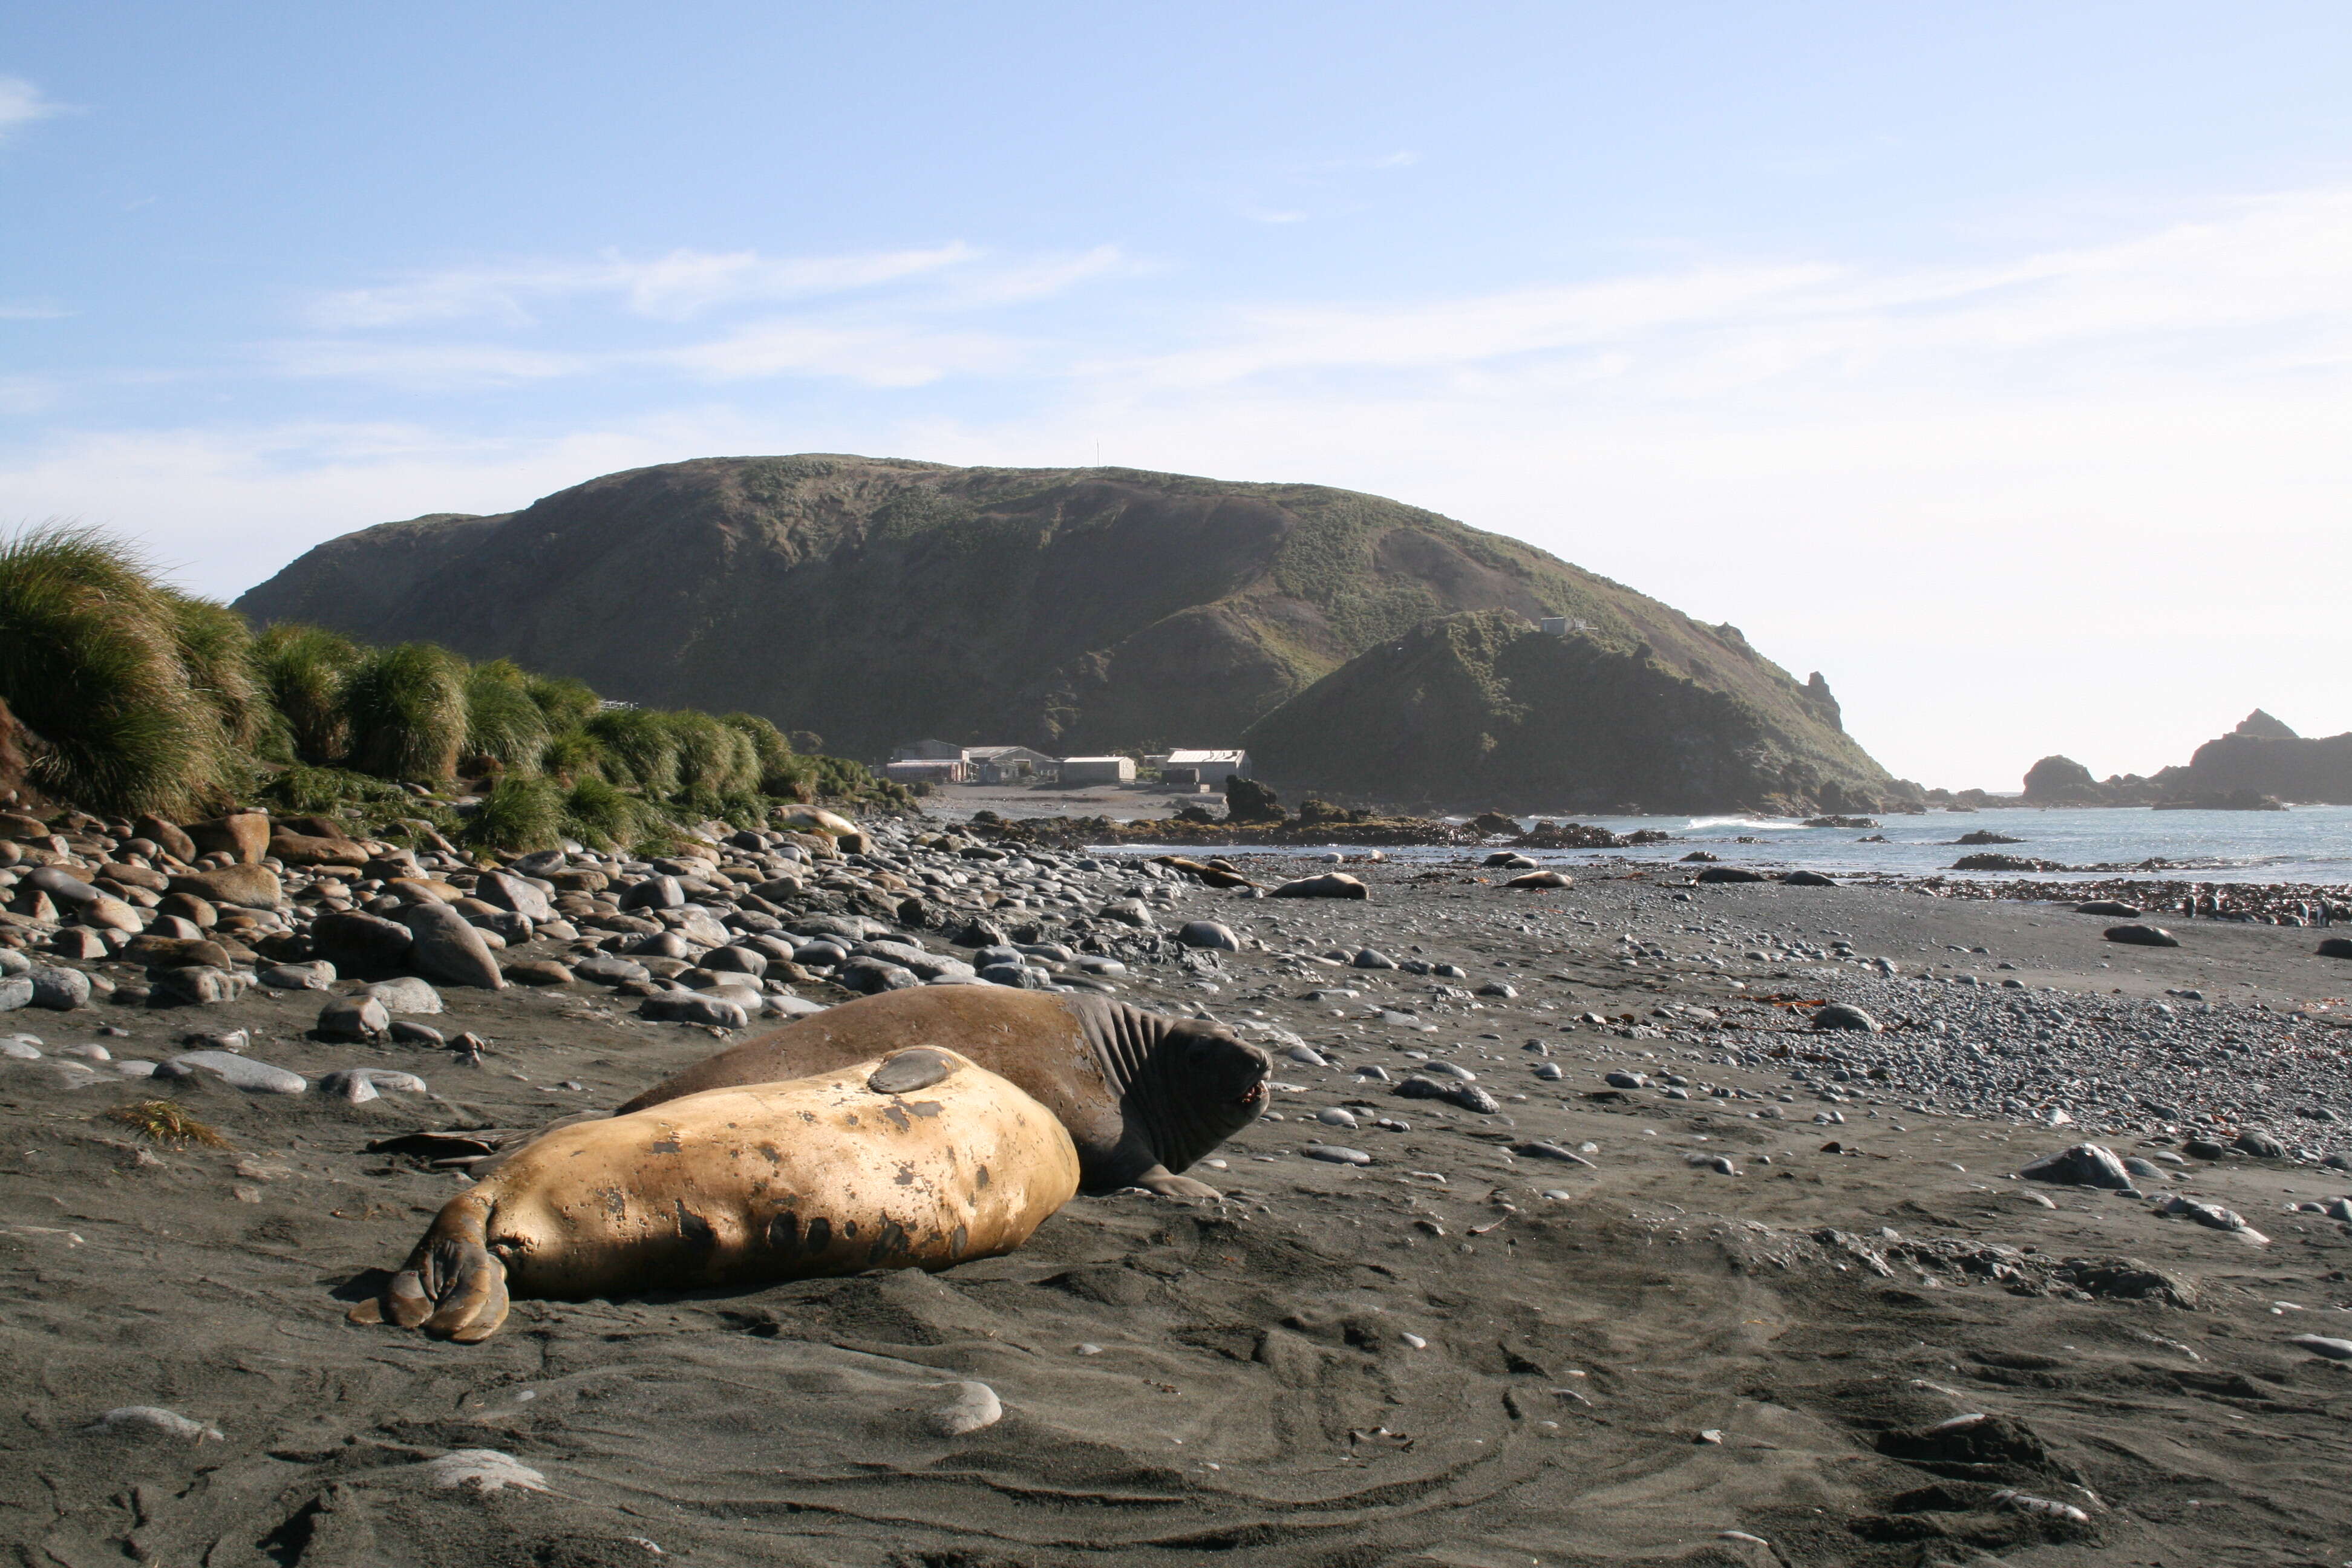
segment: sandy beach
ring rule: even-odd
[[[1162,924],[1215,919],[1244,938],[1241,952],[1131,964],[1117,993],[1142,1006],[1213,1014],[1276,1052],[1275,1110],[1196,1169],[1225,1202],[1080,1196],[1015,1255],[953,1269],[586,1303],[519,1302],[504,1331],[467,1347],[342,1321],[465,1178],[367,1145],[415,1128],[524,1128],[626,1097],[719,1047],[715,1030],[639,1020],[629,999],[590,986],[446,994],[435,1026],[491,1042],[478,1069],[438,1051],[315,1040],[318,993],[262,993],[210,1008],[11,1014],[47,1054],[0,1068],[0,1379],[15,1418],[0,1441],[0,1531],[24,1563],[274,1564],[750,1563],[985,1568],[1121,1562],[1304,1565],[2321,1563],[2346,1556],[2352,1368],[2289,1342],[2352,1336],[2352,1226],[2311,1210],[2352,1192],[2352,1175],[2312,1158],[2352,1144],[2339,1024],[2352,964],[2315,956],[2313,931],[2196,921],[2178,949],[2120,949],[2061,905],[1928,898],[1901,888],[1670,887],[1597,868],[1570,890],[1507,892],[1461,867],[1350,866],[1375,884],[1368,903],[1259,901],[1187,884],[1159,895]],[[358,1064],[418,1072],[432,1092],[354,1105],[185,1080],[168,1091],[231,1147],[159,1148],[103,1114],[159,1091],[58,1067],[71,1044],[151,1058],[236,1026],[251,1056],[311,1076]],[[2013,1179],[2024,1164],[2086,1139],[2150,1164],[2135,1194]],[[510,1455],[545,1488],[437,1487],[430,1460],[471,1448]],[[1494,1115],[1393,1092],[1408,1070],[1450,1061],[1496,1098]],[[995,1390],[1004,1418],[962,1437],[936,1436],[924,1416],[965,1379]],[[1794,1002],[1855,1001],[1889,1027],[1885,1036],[1816,1033]],[[90,1426],[121,1406],[166,1407],[218,1436]],[[2261,1127],[2282,1154],[2182,1155],[2185,1142]],[[2235,1211],[2261,1239],[2158,1211],[2180,1194]],[[1360,948],[1461,974],[1354,967]]]

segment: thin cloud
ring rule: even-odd
[[[0,77],[0,142],[7,142],[22,126],[67,112],[67,107],[47,99],[35,84],[22,78]]]
[[[614,258],[446,269],[385,285],[332,292],[314,303],[308,313],[312,323],[329,330],[363,330],[478,319],[516,326],[531,324],[535,310],[558,302],[602,297],[618,301],[633,314],[661,321],[682,321],[729,305],[847,292],[938,271],[968,262],[976,252],[958,242],[932,248],[821,258],[766,258],[751,251],[714,253],[680,250],[644,262]]]

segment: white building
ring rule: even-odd
[[[1221,788],[1228,777],[1238,774],[1245,778],[1251,776],[1251,761],[1244,750],[1176,750],[1171,752],[1161,765],[1164,776],[1174,775],[1181,770],[1190,770],[1193,775],[1189,781],[1171,776],[1170,782],[1188,782]]]
[[[1137,775],[1134,759],[1123,756],[1100,756],[1097,757],[1072,757],[1062,760],[1060,766],[1061,782],[1066,784],[1094,784],[1131,783]]]

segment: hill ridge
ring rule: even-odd
[[[1773,751],[1863,793],[1886,794],[1895,784],[1837,726],[1835,710],[1726,627],[1708,628],[1650,597],[1517,540],[1377,495],[1297,481],[1231,481],[1120,468],[961,468],[915,459],[804,454],[689,460],[605,474],[505,514],[436,513],[358,531],[316,547],[236,602],[256,620],[306,619],[375,642],[429,637],[475,658],[500,657],[580,678],[630,701],[745,710],[823,736],[829,749],[869,758],[912,736],[1019,742],[1059,752],[1226,743],[1353,659],[1438,617],[1479,611],[1580,621],[1580,642],[1643,658],[1737,700]]]

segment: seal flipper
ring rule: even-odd
[[[446,1204],[403,1268],[391,1280],[380,1300],[380,1320],[468,1343],[485,1338],[501,1325],[509,1310],[504,1266],[485,1246],[491,1205],[477,1191],[459,1195]]]
[[[939,1050],[923,1046],[898,1051],[886,1058],[868,1078],[866,1087],[877,1094],[901,1095],[934,1086],[957,1071],[961,1063]]]

